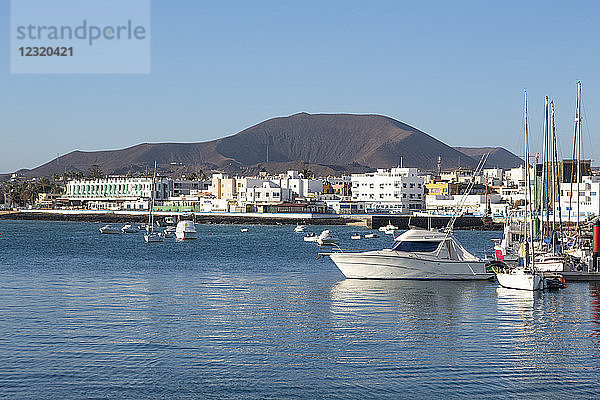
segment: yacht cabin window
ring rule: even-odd
[[[436,251],[441,241],[401,241],[394,246],[393,250],[397,251],[412,252],[432,252]]]

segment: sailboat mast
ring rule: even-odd
[[[557,149],[555,125],[555,110],[553,100],[551,103],[551,130],[552,152],[552,205],[553,211],[552,238],[553,254],[556,250],[556,244],[555,240],[556,234],[556,212],[558,211],[559,215],[559,224],[562,236],[561,210],[560,209],[560,183],[558,182],[557,159]],[[556,205],[558,197],[558,210]]]
[[[549,228],[548,225],[549,218],[548,217],[548,180],[549,176],[547,167],[548,163],[548,125],[548,95],[545,98],[544,133],[544,137],[542,161],[542,193],[540,207],[540,216],[542,228],[540,237],[547,237]]]
[[[579,234],[579,226],[580,204],[580,193],[581,171],[580,160],[581,162],[581,97],[581,81],[578,81],[577,106],[576,115],[576,127],[577,145],[578,149],[577,154],[577,214],[576,233]]]
[[[152,182],[151,206],[150,210],[151,228],[152,226],[151,231],[155,230],[154,229],[154,219],[153,210],[155,202],[155,196],[156,174],[157,164],[155,160],[154,172]]]
[[[525,123],[525,169],[527,189],[527,202],[525,216],[525,238],[526,248],[529,248],[529,239],[530,237],[532,242],[531,249],[533,253],[533,225],[532,221],[528,221],[532,213],[532,206],[531,202],[532,198],[531,193],[530,170],[529,159],[528,125],[527,108],[527,94],[525,90],[524,125]],[[529,253],[527,250],[524,262],[525,269],[527,269],[529,265]]]

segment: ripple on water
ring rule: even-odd
[[[19,398],[187,398],[320,398],[430,398],[438,395],[451,398],[595,398],[599,390],[600,291],[596,285],[572,284],[564,291],[535,294],[503,290],[491,282],[345,281],[330,260],[316,260],[316,248],[286,226],[253,227],[243,236],[237,226],[200,226],[200,240],[187,243],[165,242],[155,246],[146,245],[140,235],[98,235],[98,224],[1,221],[0,342],[0,396]],[[471,251],[484,251],[499,233],[458,232]],[[350,245],[349,236],[356,227],[331,228]],[[361,243],[371,248],[390,244],[389,237]]]

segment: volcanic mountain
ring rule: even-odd
[[[515,168],[524,165],[524,161],[513,153],[501,147],[483,147],[479,148],[459,147],[454,148],[458,150],[474,159],[480,159],[484,153],[490,153],[485,164],[486,168],[503,168],[501,169]]]
[[[467,152],[462,152],[409,125],[381,115],[315,114],[299,113],[291,116],[269,119],[231,136],[207,142],[193,143],[172,143],[142,144],[119,150],[85,152],[73,151],[35,169],[21,172],[31,176],[46,176],[67,171],[87,171],[93,165],[97,165],[106,173],[125,173],[138,172],[151,167],[156,160],[161,167],[173,173],[181,172],[177,166],[183,165],[186,170],[221,170],[232,173],[252,173],[265,168],[270,172],[306,168],[318,174],[364,171],[375,168],[388,168],[400,164],[416,167],[425,170],[435,170],[440,155],[443,169],[465,166],[474,166],[478,162]],[[502,148],[501,150],[516,157]]]

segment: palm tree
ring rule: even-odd
[[[299,173],[302,174],[305,179],[308,179],[314,176],[314,173],[311,171],[305,168],[305,169],[300,170]]]
[[[105,177],[105,175],[98,165],[95,164],[91,166],[91,167],[88,171],[87,177],[91,179],[101,179]]]
[[[208,180],[208,176],[206,175],[202,169],[199,169],[197,175],[199,180]]]

